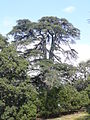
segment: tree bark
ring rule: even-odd
[[[50,49],[49,55],[49,59],[54,61],[54,55],[53,57],[54,47],[54,38],[52,34],[51,48]]]

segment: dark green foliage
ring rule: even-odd
[[[0,120],[35,120],[39,117],[46,118],[51,117],[55,117],[59,115],[66,114],[77,111],[81,109],[86,107],[88,112],[90,112],[90,86],[89,71],[86,71],[89,66],[89,61],[83,64],[77,68],[72,65],[61,63],[61,58],[54,54],[54,51],[58,50],[59,51],[66,56],[66,59],[75,58],[77,57],[77,52],[69,46],[74,43],[76,39],[80,37],[80,31],[65,19],[49,16],[51,17],[43,17],[35,24],[27,19],[19,20],[18,19],[17,24],[9,34],[13,36],[14,40],[12,44],[7,43],[7,39],[0,34]],[[34,42],[38,43],[32,48],[26,48],[23,53],[16,48],[20,45],[20,47],[24,47],[25,45],[29,45]],[[77,70],[85,75],[85,79],[81,79],[77,82],[75,77]],[[29,70],[36,70],[40,73],[30,78],[28,74]],[[61,45],[65,45],[69,47],[69,50],[64,50]],[[46,49],[49,42],[50,44],[50,49]]]
[[[6,106],[4,113],[1,115],[1,119],[4,120],[15,120],[17,113],[16,114],[17,108],[15,106],[9,107],[10,106]]]
[[[7,38],[6,38],[0,34],[0,49],[2,49],[6,46],[8,45]]]
[[[60,109],[61,112],[68,112],[68,113],[73,111],[77,111],[78,110],[83,106],[83,107],[88,104],[89,99],[87,94],[82,95],[84,94],[83,93],[79,93],[75,88],[70,85],[66,85],[60,89],[59,94],[59,99],[61,108]]]
[[[39,96],[40,102],[38,110],[39,117],[40,116],[47,118],[53,116],[57,116],[59,114],[58,101],[57,102],[58,96],[58,89],[54,87],[55,88],[53,88],[50,90],[45,90],[41,91]]]
[[[28,111],[26,116],[30,115],[29,116],[31,120],[34,116],[35,119],[36,115],[36,112],[34,111],[37,111],[37,93],[35,89],[36,88],[32,88],[34,87],[28,82],[23,83],[17,87],[14,86],[6,82],[5,81],[4,79],[0,79],[0,100],[1,98],[0,105],[0,117],[1,115],[0,119],[2,120],[6,119],[5,120],[9,119],[7,120],[11,119],[14,120],[19,117],[21,120],[20,116],[21,112],[23,109],[26,111],[26,110]],[[28,107],[28,104],[30,106]],[[24,107],[26,108],[25,109],[24,109]],[[23,112],[22,113],[24,116]],[[33,109],[33,113],[32,111]],[[19,120],[18,118],[17,120]],[[27,107],[26,107],[25,106],[27,106]]]
[[[47,90],[45,91],[44,89],[44,92],[41,92],[40,97],[39,111],[39,115],[41,115],[41,116],[46,118],[60,115],[61,114],[65,114],[77,111],[81,109],[83,107],[87,106],[89,102],[88,94],[84,91],[83,91],[79,93],[75,88],[70,85],[63,85],[58,88],[54,87],[51,89],[47,91]]]
[[[89,105],[87,107],[87,111],[90,115],[90,102]]]
[[[50,88],[60,86],[62,84],[71,83],[73,80],[73,76],[75,72],[76,68],[75,66],[74,68],[74,66],[63,63],[64,64],[60,63],[53,63],[53,61],[51,60],[43,59],[45,60],[41,60],[37,63],[40,67],[40,73],[42,74],[38,75],[41,77],[41,81],[48,87]]]
[[[31,103],[31,101],[26,104],[22,105],[17,115],[17,120],[35,120],[36,118],[37,108],[35,104],[33,104],[33,100]]]
[[[74,73],[75,73],[76,68],[70,65],[66,64],[59,64],[55,63],[54,64],[52,60],[43,59],[36,63],[40,66],[40,74],[32,79],[30,79],[27,75],[28,62],[21,56],[17,54],[16,50],[15,49],[12,45],[8,45],[1,50],[0,55],[1,59],[0,74],[0,119],[3,120],[35,120],[37,116],[38,117],[43,117],[45,118],[57,116],[63,114],[65,114],[80,110],[83,107],[87,107],[87,111],[88,110],[90,102],[90,96],[89,77],[88,80],[84,81],[85,84],[81,83],[85,86],[81,88],[83,89],[78,90],[77,88],[80,87],[80,84],[76,83],[72,86],[73,85],[68,85],[66,81],[69,81]]]
[[[5,107],[5,104],[3,100],[0,100],[0,115],[2,115]]]
[[[18,40],[26,39],[29,38],[30,35],[33,34],[32,27],[32,22],[27,19],[22,19],[24,20],[17,20],[17,24],[13,29],[10,33],[9,31],[9,34],[14,35],[14,39],[17,41]],[[18,41],[18,42],[19,42],[20,41]]]
[[[3,49],[0,53],[0,77],[2,78],[6,78],[11,81],[12,81],[12,83],[17,80],[19,82],[25,80],[27,76],[26,74],[28,66],[28,62],[22,57],[18,55],[15,49],[12,45],[8,45],[10,46],[3,48]]]
[[[17,120],[35,120],[37,111],[37,105],[38,101],[37,97],[37,93],[34,87],[28,82],[27,82],[21,85],[20,86],[19,88],[21,92],[21,94],[22,100],[21,98],[20,103],[22,103],[19,110],[18,111],[17,118],[16,116]]]
[[[86,89],[90,83],[90,78],[86,79],[88,80],[81,80],[75,81],[74,86],[78,91],[81,91]]]
[[[87,111],[90,115],[90,83],[86,89],[85,89],[88,95],[89,99],[89,103],[86,108],[87,108]]]
[[[31,120],[36,118],[37,106],[37,93],[35,89],[31,84],[30,82],[30,78],[27,75],[28,63],[22,56],[18,55],[13,45],[7,45],[9,46],[4,46],[2,50],[0,52],[0,120],[17,120],[22,119],[24,115],[20,117],[20,113],[24,108],[24,113],[27,109],[27,116],[26,114],[27,119],[25,120],[28,120],[28,116],[29,116]],[[28,106],[29,104],[29,108]],[[19,119],[18,118],[19,115]]]
[[[89,83],[85,90],[87,93],[90,99],[90,85]]]

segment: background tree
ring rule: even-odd
[[[48,59],[54,60],[54,58],[58,61],[60,62],[60,58],[56,55],[54,53],[55,50],[57,50],[66,55],[66,57],[68,60],[71,55],[74,59],[76,56],[77,52],[73,49],[70,46],[71,43],[74,43],[76,38],[78,38],[79,40],[80,33],[81,32],[65,19],[54,17],[43,17],[38,21],[40,22],[35,23],[30,21],[26,19],[20,20],[17,21],[17,24],[12,30],[9,34],[13,35],[15,42],[18,43],[18,42],[21,43],[27,41],[31,42],[32,39],[32,43],[34,40],[38,40],[39,42],[40,43],[36,45],[35,49],[38,48],[36,49],[40,50],[43,54],[44,59],[47,59],[47,52],[49,55]],[[63,44],[69,47],[69,50],[64,50],[61,45]],[[48,51],[47,47],[48,41],[50,44],[50,48]],[[31,50],[27,52],[31,52]]]
[[[41,40],[43,40],[42,42],[43,48],[45,51],[46,54],[46,50],[48,49],[45,50],[46,46],[47,42],[51,43],[50,44],[50,50],[48,51],[49,53],[49,59],[54,60],[55,57],[59,62],[59,59],[54,53],[55,50],[57,50],[64,54],[67,54],[66,58],[67,57],[69,60],[69,55],[72,55],[70,56],[75,57],[76,54],[74,53],[76,53],[74,49],[70,49],[72,48],[68,45],[70,45],[70,43],[74,43],[74,39],[77,38],[79,38],[80,33],[78,29],[76,28],[70,23],[65,19],[54,17],[50,16],[52,17],[43,17],[41,18],[36,26],[37,26],[37,31],[39,32],[39,36],[40,35],[44,38]],[[66,44],[64,45],[69,46],[69,50],[70,51],[65,51],[61,46],[61,44]]]
[[[29,76],[32,71],[38,73],[37,77],[39,81],[42,77],[42,74],[47,76],[55,76],[55,72],[53,68],[52,70],[50,66],[50,71],[51,73],[43,74],[46,72],[43,70],[44,73],[42,73],[41,63],[46,64],[47,67],[49,62],[44,63],[46,59],[50,60],[50,63],[52,60],[52,66],[55,61],[62,63],[61,62],[61,54],[63,54],[64,55],[66,59],[75,58],[76,58],[77,54],[77,52],[69,46],[76,41],[74,40],[79,39],[80,35],[80,33],[79,29],[75,28],[72,24],[68,22],[68,20],[51,16],[50,17],[46,16],[48,17],[43,17],[37,22],[32,22],[26,19],[19,20],[17,21],[17,25],[13,27],[12,31],[10,31],[9,35],[12,35],[14,38],[14,42],[17,47],[18,48],[20,48],[20,49],[17,49],[20,55],[21,51],[23,55],[27,60],[28,58],[29,64],[30,62],[29,68],[29,72],[28,70]],[[62,47],[64,46],[68,46],[68,50],[66,50]],[[55,55],[55,51],[59,51],[59,57],[56,53]],[[23,53],[21,50],[20,51],[21,47],[23,48]],[[60,73],[57,70],[56,74]],[[47,47],[49,44],[49,48]],[[44,80],[45,81],[46,77]],[[51,77],[53,78],[55,77]],[[57,79],[56,77],[55,79]],[[48,81],[47,79],[46,81]],[[50,77],[49,78],[50,80]]]
[[[3,120],[34,120],[38,117],[42,117],[46,118],[59,115],[73,112],[78,111],[83,107],[87,107],[90,103],[89,84],[89,79],[83,78],[85,84],[81,84],[85,87],[80,87],[81,83],[78,84],[76,80],[78,80],[77,73],[81,73],[84,68],[83,74],[87,71],[87,68],[89,72],[89,62],[83,66],[83,64],[77,68],[72,65],[69,65],[65,63],[61,63],[61,54],[65,55],[66,59],[76,58],[77,53],[71,46],[72,43],[74,43],[75,39],[79,38],[81,32],[65,19],[54,17],[43,17],[37,22],[32,22],[27,19],[19,20],[18,19],[17,24],[9,34],[13,36],[15,40],[11,44],[7,43],[6,39],[1,35],[0,41],[3,47],[0,50],[0,119]],[[30,78],[31,72],[37,72],[39,73]],[[60,51],[60,55],[55,54],[55,51]],[[68,45],[68,50],[63,48],[63,46],[67,47]]]

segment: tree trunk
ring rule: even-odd
[[[49,59],[54,61],[54,55],[53,57],[54,49],[54,38],[52,34],[51,48],[50,49],[49,55]]]
[[[45,36],[41,33],[41,32],[40,30],[40,34],[42,37],[42,43],[41,41],[42,45],[42,50],[44,58],[45,59],[47,59],[47,55],[46,44]]]
[[[46,46],[46,40],[43,40],[43,45],[42,43],[43,49],[44,60],[45,59],[47,59],[47,55]]]

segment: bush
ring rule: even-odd
[[[60,115],[61,114],[65,114],[77,111],[81,109],[83,107],[87,106],[89,101],[88,94],[84,91],[78,92],[73,86],[69,85],[63,85],[58,88],[54,87],[51,89],[47,91],[43,90],[45,91],[41,92],[40,97],[39,111],[39,115],[44,117],[46,118]]]
[[[16,116],[16,114],[17,108],[14,106],[11,107],[7,106],[6,107],[4,112],[1,116],[1,119],[4,120],[15,120]]]
[[[16,119],[19,120],[35,120],[36,118],[37,109],[35,105],[31,102],[27,102],[29,103],[22,105],[17,115]]]
[[[39,99],[40,102],[38,108],[38,116],[45,117],[46,118],[56,116],[59,114],[59,110],[57,101],[58,95],[58,88],[53,87],[52,89],[48,90],[44,90],[40,92]]]

